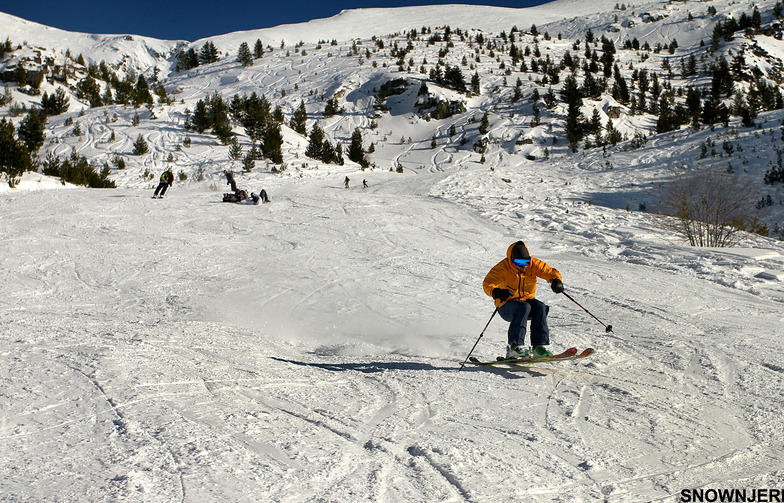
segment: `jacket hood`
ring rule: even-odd
[[[526,245],[522,241],[518,241],[511,244],[507,251],[507,258],[510,264],[513,264],[513,259],[527,258],[531,259],[529,251]]]

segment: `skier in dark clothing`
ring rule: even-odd
[[[232,192],[236,192],[237,188],[237,186],[232,173],[226,170],[224,170],[224,175],[226,176],[227,180],[227,184],[231,186],[231,188]]]
[[[350,180],[348,176],[347,175],[344,181],[344,186],[347,190],[349,188],[349,184]]]
[[[174,178],[171,168],[167,168],[167,170],[163,172],[160,178],[160,182],[154,193],[153,198],[163,198],[167,190],[167,188],[173,184]]]
[[[368,188],[368,185],[366,179],[363,179],[363,188]]]

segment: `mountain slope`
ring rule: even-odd
[[[483,195],[482,212],[453,200],[405,194],[406,177],[388,178],[382,173],[318,170],[267,186],[273,202],[263,207],[217,203],[213,193],[175,187],[162,201],[136,189],[43,191],[0,194],[4,255],[3,364],[1,493],[6,500],[289,501],[488,501],[503,493],[510,501],[639,501],[671,498],[692,487],[778,487],[782,481],[780,406],[784,354],[777,334],[781,321],[782,248],[761,242],[755,252],[696,250],[672,244],[635,214],[588,205],[559,213],[545,201],[550,188],[537,184],[516,207],[501,187],[481,187],[478,178],[421,174],[419,187]],[[567,299],[540,285],[539,298],[550,304],[553,348],[595,346],[598,352],[588,360],[513,370],[457,369],[492,312],[492,302],[481,292],[481,279],[514,239],[525,239],[533,253],[561,270],[568,292],[616,330],[611,335]],[[503,350],[506,323],[495,318],[474,352],[488,358]],[[341,187],[344,174],[369,181],[369,189]]]

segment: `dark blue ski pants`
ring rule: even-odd
[[[531,323],[531,346],[545,345],[549,345],[549,331],[547,323],[547,317],[549,310],[549,306],[538,300],[532,298],[524,301],[512,300],[502,304],[498,310],[499,315],[506,321],[509,322],[508,333],[508,344],[524,345],[526,330],[526,326],[529,319]]]

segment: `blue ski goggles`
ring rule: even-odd
[[[513,259],[514,264],[519,267],[526,267],[530,264],[531,260],[530,258],[521,258],[517,259]]]

